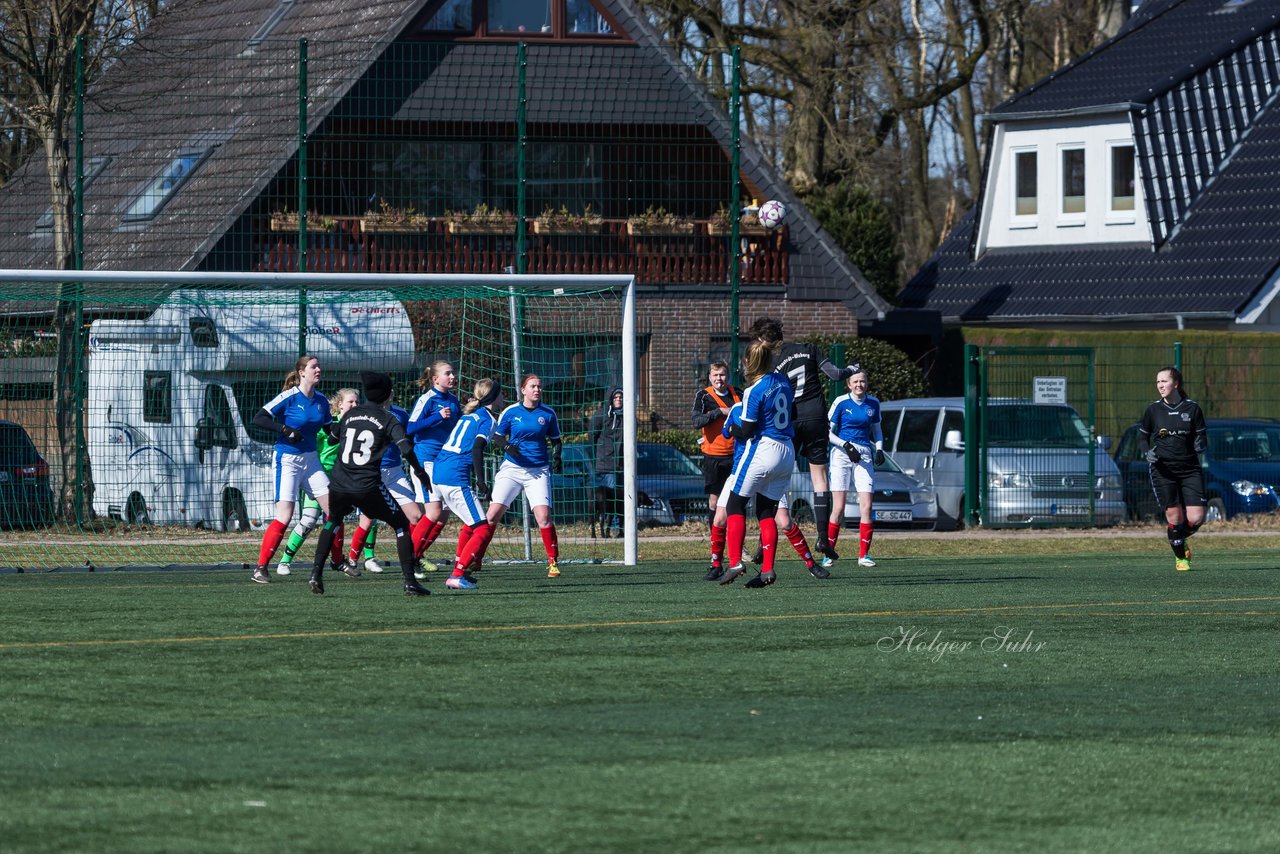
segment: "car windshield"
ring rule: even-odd
[[[1209,451],[1214,458],[1226,461],[1280,462],[1280,426],[1247,425],[1231,427],[1208,427]]]
[[[39,455],[35,447],[23,429],[15,425],[0,425],[0,465],[9,466],[22,466],[34,464],[39,460]]]
[[[701,471],[698,466],[678,450],[670,446],[657,444],[639,444],[636,449],[637,471],[638,475],[689,475],[701,477]]]
[[[1060,447],[1065,448],[1086,448],[1090,446],[1090,431],[1074,410],[1066,406],[1023,404],[999,404],[988,406],[987,442],[993,447],[1028,448]]]

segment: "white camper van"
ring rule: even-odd
[[[249,424],[257,410],[280,389],[284,375],[293,368],[298,354],[299,308],[288,293],[179,289],[146,320],[98,320],[90,324],[87,435],[95,490],[93,505],[98,515],[144,524],[199,526],[230,531],[258,528],[273,517],[272,448],[275,438]],[[307,306],[306,351],[318,357],[322,370],[321,390],[330,391],[354,379],[360,369],[402,372],[413,368],[414,341],[405,306],[386,292],[369,292],[335,300],[332,295],[311,294]]]

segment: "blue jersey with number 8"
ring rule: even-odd
[[[792,388],[785,375],[775,372],[764,375],[742,394],[742,419],[743,423],[756,422],[760,428],[755,432],[755,437],[768,437],[780,443],[790,443],[794,437],[794,429],[791,417],[793,397]]]

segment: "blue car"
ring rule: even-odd
[[[1208,504],[1206,519],[1209,523],[1239,515],[1271,512],[1280,509],[1280,422],[1247,419],[1207,419],[1208,447],[1202,458],[1205,475]],[[1122,476],[1124,496],[1130,519],[1163,518],[1163,512],[1156,504],[1149,477],[1149,467],[1138,447],[1138,425],[1132,425],[1125,432],[1116,446],[1114,457]]]

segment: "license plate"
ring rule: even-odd
[[[1088,509],[1087,505],[1059,505],[1056,510],[1057,515],[1068,516],[1088,516]]]
[[[891,522],[910,522],[914,519],[911,511],[897,510],[873,510],[873,516],[876,521]]]

